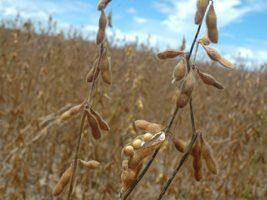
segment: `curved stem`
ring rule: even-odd
[[[81,121],[81,123],[78,137],[75,153],[74,163],[73,174],[71,178],[70,183],[68,195],[68,198],[66,199],[70,200],[71,198],[73,187],[73,186],[75,179],[76,172],[77,168],[78,160],[78,156],[80,148],[81,141],[82,135],[84,128],[84,124],[86,116],[86,114],[84,110],[83,115]]]
[[[188,158],[188,157],[190,154],[193,146],[196,140],[197,136],[198,135],[194,133],[191,140],[186,152],[185,153],[179,162],[179,163],[173,172],[171,178],[169,178],[162,190],[158,198],[158,200],[161,200],[171,183],[182,166]]]
[[[134,189],[146,173],[150,166],[154,160],[160,148],[160,146],[154,153],[151,158],[148,162],[144,169],[142,171],[137,179],[132,185],[126,192],[122,199],[125,200],[127,199],[130,194]],[[198,28],[191,46],[187,59],[189,61],[191,56],[197,39],[201,29],[202,23],[198,26]],[[179,109],[177,105],[173,114],[165,131],[167,133],[169,133],[169,131],[171,128],[175,118],[177,116]],[[195,126],[194,115],[192,105],[192,97],[190,100],[190,113],[191,119],[192,129],[195,130]],[[188,71],[190,71],[190,66],[188,63]]]
[[[81,121],[79,133],[77,143],[75,152],[74,165],[73,174],[71,178],[70,183],[68,194],[68,200],[71,200],[72,190],[73,192],[73,187],[75,180],[77,168],[79,151],[80,151],[80,147],[82,136],[83,131],[84,129],[84,125],[86,116],[86,112],[84,109],[83,114]],[[91,105],[92,101],[92,96],[95,83],[97,78],[96,77],[97,67],[98,69],[102,58],[102,57],[104,49],[104,45],[102,44],[101,44],[99,52],[99,57],[97,63],[97,64],[94,69],[93,76],[93,80],[88,96],[87,100],[87,104]]]

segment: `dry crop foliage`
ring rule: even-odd
[[[92,95],[96,81],[100,72],[104,83],[111,85],[111,68],[110,59],[108,56],[107,47],[105,43],[106,30],[107,24],[107,18],[104,10],[108,4],[112,0],[100,0],[96,8],[101,12],[99,19],[97,36],[96,37],[96,43],[99,47],[99,54],[93,66],[90,70],[86,76],[87,83],[91,83],[88,98],[81,104],[73,107],[68,110],[61,115],[60,120],[69,120],[72,116],[77,114],[80,110],[84,109],[83,110],[79,134],[77,139],[77,143],[75,153],[74,161],[68,169],[64,172],[59,181],[55,187],[53,193],[54,196],[57,196],[61,194],[68,183],[70,182],[69,187],[68,195],[68,199],[72,199],[72,193],[77,167],[78,161],[83,166],[89,169],[93,169],[97,168],[100,163],[94,160],[86,161],[78,159],[80,148],[82,136],[84,129],[85,120],[87,119],[93,138],[97,140],[101,138],[101,131],[110,131],[110,128],[108,124],[98,112],[93,109],[93,102]]]
[[[61,115],[75,105],[80,105],[87,96],[88,84],[84,84],[89,64],[93,63],[98,55],[95,42],[84,39],[77,30],[70,29],[67,38],[61,33],[54,33],[56,23],[52,20],[40,27],[29,22],[4,20],[0,28],[0,146],[0,155],[2,159],[0,166],[0,198],[5,199],[65,199],[67,192],[63,192],[59,197],[53,197],[52,193],[61,176],[73,161],[73,153],[76,147],[77,135],[81,111],[69,120],[58,123]],[[266,149],[267,111],[266,103],[267,89],[266,63],[261,70],[245,70],[239,62],[237,70],[231,71],[205,61],[200,61],[195,64],[201,72],[209,73],[218,78],[225,88],[223,92],[214,87],[202,87],[202,84],[194,89],[193,95],[195,106],[196,127],[203,127],[202,136],[212,149],[218,165],[218,175],[214,176],[205,166],[206,161],[203,155],[203,181],[195,181],[192,162],[185,162],[183,169],[178,173],[166,195],[165,199],[264,199],[266,195],[266,182],[262,177],[266,175],[267,153]],[[173,68],[177,63],[176,59],[167,59],[163,62],[155,58],[155,50],[139,43],[129,44],[117,47],[116,38],[112,37],[109,40],[109,53],[112,60],[112,80],[117,80],[115,85],[102,84],[100,74],[93,93],[94,111],[98,111],[108,123],[113,134],[106,134],[99,140],[92,140],[89,124],[85,123],[79,158],[87,161],[93,159],[102,163],[96,169],[90,170],[78,160],[79,169],[76,178],[75,188],[73,188],[73,199],[117,199],[120,191],[121,159],[121,149],[141,133],[130,123],[139,118],[164,124],[176,99],[177,80],[174,84],[169,84],[172,78]],[[155,199],[167,178],[182,155],[173,149],[172,140],[165,140],[145,179],[141,182],[132,199]],[[179,124],[179,134],[175,139],[187,143],[190,139],[190,128],[189,111],[187,107],[182,110],[184,115],[178,115],[176,119]],[[146,141],[152,134],[146,134]],[[174,125],[171,133],[176,133]],[[170,133],[167,137],[176,136]],[[191,154],[189,161],[193,161]],[[154,141],[160,142],[156,137]]]
[[[170,137],[176,148],[180,152],[185,153],[175,168],[171,176],[166,182],[158,198],[161,199],[167,190],[179,170],[191,154],[193,158],[194,177],[199,182],[203,176],[202,170],[203,166],[202,163],[205,159],[208,170],[214,174],[217,174],[217,165],[211,148],[201,132],[196,130],[195,120],[192,101],[192,94],[196,84],[195,76],[197,74],[202,82],[209,86],[212,86],[218,89],[224,89],[221,83],[216,80],[213,76],[200,70],[196,63],[196,59],[198,50],[198,46],[200,43],[211,60],[219,63],[224,67],[232,69],[235,68],[233,64],[224,58],[214,49],[209,47],[210,43],[218,43],[219,33],[217,27],[217,18],[213,0],[197,0],[197,10],[195,16],[195,24],[199,26],[189,52],[185,52],[185,39],[183,42],[179,50],[169,49],[163,52],[158,53],[157,57],[162,60],[169,59],[178,58],[179,61],[173,70],[172,81],[173,84],[181,81],[180,88],[177,92],[175,110],[168,124],[164,126],[164,125],[153,123],[143,120],[136,120],[134,126],[148,133],[138,136],[130,143],[123,148],[122,157],[123,155],[121,180],[122,184],[121,193],[122,199],[127,199],[130,194],[142,178],[152,163],[165,140],[171,134],[170,130],[173,124],[173,122],[179,110],[190,104],[190,114],[192,129],[192,138],[188,143],[171,135]],[[205,15],[206,16],[207,34],[199,40],[196,41],[198,37]],[[141,172],[143,164],[145,158],[152,155],[152,157]],[[194,48],[196,49],[194,55],[193,64],[190,59]]]

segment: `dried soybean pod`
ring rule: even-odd
[[[111,2],[111,0],[99,0],[99,2],[97,6],[97,8],[99,11],[105,9],[109,2]]]
[[[201,136],[202,148],[202,153],[204,160],[205,158],[206,165],[209,171],[213,173],[213,174],[217,174],[217,164],[214,158],[212,150],[208,143],[204,140],[203,136]]]
[[[100,71],[98,67],[94,64],[94,68],[93,66],[87,74],[86,77],[86,81],[89,83],[93,81],[95,78],[96,80],[98,76]]]
[[[97,36],[96,41],[97,45],[101,44],[101,42],[102,44],[105,38],[105,31],[107,23],[107,20],[104,10],[101,10],[101,14],[99,20]]]
[[[209,45],[211,42],[207,34],[203,36],[199,41],[199,43],[201,43],[203,45]]]
[[[208,36],[211,42],[216,43],[218,43],[218,35],[217,22],[217,18],[214,7],[213,3],[212,3],[209,8],[206,19],[206,21],[208,32]]]
[[[156,123],[152,123],[145,120],[136,120],[134,123],[135,127],[139,128],[140,129],[144,130],[151,133],[157,133],[161,131],[164,127],[161,125]]]
[[[110,131],[110,128],[108,124],[103,118],[97,111],[94,111],[91,107],[90,111],[91,109],[91,112],[95,117],[98,122],[99,125],[102,130],[106,131]]]
[[[202,176],[202,148],[201,133],[197,133],[197,138],[195,142],[194,146],[191,153],[192,153],[193,159],[194,176],[197,181],[201,180]]]
[[[176,103],[177,107],[182,108],[186,106],[190,99],[190,96],[184,93],[181,93],[181,92],[179,89],[176,95],[177,96],[177,100]]]
[[[122,192],[126,191],[132,184],[136,179],[136,173],[134,169],[128,168],[124,170],[123,170],[121,175],[122,187]]]
[[[197,0],[197,10],[195,16],[195,24],[198,24],[198,26],[201,22],[205,14],[206,9],[209,3],[209,0]]]
[[[100,131],[98,122],[95,117],[90,111],[91,110],[86,110],[87,119],[91,129],[92,134],[95,139],[100,139],[101,135],[101,132]]]
[[[66,185],[67,185],[71,178],[73,174],[73,169],[72,164],[62,175],[59,181],[55,187],[53,191],[53,195],[56,196],[60,195],[64,189]]]
[[[194,88],[195,82],[194,72],[192,71],[194,71],[192,68],[186,77],[185,81],[184,81],[182,86],[182,90],[181,92],[188,95],[190,97]]]
[[[183,79],[186,73],[187,68],[186,67],[186,60],[184,56],[183,56],[176,66],[175,67],[173,71],[173,78],[172,83],[176,82],[174,81],[178,81],[182,79]]]
[[[194,172],[194,176],[197,181],[200,181],[202,178],[202,163],[201,156],[197,157],[193,157],[193,164]]]
[[[133,156],[129,158],[128,165],[129,168],[134,169],[136,168],[141,164],[144,157],[136,152],[135,152]]]
[[[111,84],[112,80],[111,79],[111,68],[110,59],[107,55],[107,53],[108,52],[104,51],[99,68],[100,68],[102,78],[105,83],[110,84]]]
[[[107,23],[107,16],[106,18],[105,11],[103,10],[101,10],[101,14],[99,20],[99,24],[98,22],[99,29],[101,29],[105,30]]]
[[[179,51],[171,49],[168,49],[164,51],[157,54],[157,57],[160,59],[169,59],[174,58],[178,56],[183,54],[184,53],[183,51]]]
[[[141,148],[136,152],[141,155],[142,158],[144,158],[152,154],[156,149],[160,147],[165,140],[166,138],[166,136],[164,132],[160,132],[156,134],[155,134],[150,141],[147,142],[143,144]]]
[[[219,63],[225,67],[232,69],[236,67],[231,63],[231,62],[226,59],[222,57],[218,60]]]
[[[229,61],[222,57],[219,52],[212,48],[205,45],[202,45],[205,50],[207,54],[211,60],[219,62],[220,64],[227,68],[233,69],[234,67],[234,65]]]
[[[79,113],[83,106],[83,104],[80,104],[72,107],[68,110],[61,114],[59,118],[60,122],[65,121],[69,119],[75,115]]]
[[[213,86],[217,88],[218,89],[224,89],[224,88],[221,83],[216,80],[213,76],[207,73],[202,72],[198,69],[197,71],[200,78],[205,84]]]
[[[180,139],[176,138],[172,138],[172,142],[173,142],[176,148],[179,152],[184,153],[186,148],[187,144],[186,142]]]
[[[101,164],[99,162],[94,160],[86,161],[79,159],[80,163],[85,167],[89,169],[95,169]]]
[[[105,30],[101,29],[98,29],[96,41],[97,46],[98,45],[100,44],[104,41],[105,37]]]

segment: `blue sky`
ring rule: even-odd
[[[196,0],[112,0],[107,10],[112,10],[113,14],[113,27],[109,32],[110,35],[115,34],[117,38],[121,40],[125,37],[127,42],[134,42],[137,36],[140,42],[146,43],[150,34],[150,45],[162,49],[169,47],[174,48],[180,45],[183,35],[185,35],[189,44],[191,42],[195,31],[197,27],[193,23],[196,4]],[[267,62],[267,0],[214,0],[217,13],[220,36],[219,44],[214,47],[220,50],[223,55],[231,59],[235,59],[239,57],[248,61],[248,63],[260,63]],[[99,14],[96,8],[97,0],[0,0],[0,19],[14,19],[18,12],[24,20],[30,19],[36,22],[41,22],[46,23],[49,15],[52,15],[54,19],[58,22],[58,26],[63,29],[67,29],[71,25],[81,30],[84,34],[93,36],[92,32],[96,32]],[[202,30],[203,35],[206,30],[205,25]]]

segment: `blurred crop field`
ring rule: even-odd
[[[20,28],[6,28],[3,24],[0,30],[0,155],[1,159],[0,172],[0,199],[16,200],[25,199],[66,199],[67,188],[59,198],[52,197],[53,189],[61,175],[73,160],[80,122],[81,114],[63,123],[57,123],[58,116],[72,106],[82,103],[88,92],[88,84],[85,77],[97,56],[96,45],[82,38],[78,31],[69,32],[68,39],[62,34],[53,34],[51,29],[36,32],[31,23],[26,23]],[[193,176],[192,157],[188,160],[176,177],[165,197],[169,200],[180,199],[267,199],[267,136],[267,65],[257,70],[245,70],[244,66],[238,66],[236,70],[224,70],[215,64],[204,61],[198,64],[200,68],[216,77],[225,87],[224,92],[205,86],[199,79],[193,94],[197,128],[211,145],[219,167],[219,173],[215,177],[204,168],[204,177],[200,182],[196,182]],[[104,85],[102,79],[98,81],[93,97],[95,106],[108,122],[111,128],[111,132],[104,134],[98,142],[92,138],[88,124],[84,132],[79,156],[86,160],[94,159],[102,163],[97,169],[92,171],[78,170],[74,199],[89,199],[96,200],[117,199],[120,190],[121,158],[122,147],[131,139],[142,132],[135,130],[132,124],[134,120],[143,119],[153,122],[166,124],[174,108],[177,85],[171,83],[172,70],[176,60],[164,62],[158,60],[155,55],[155,50],[144,45],[130,44],[119,46],[111,38],[109,48],[111,56],[113,81],[111,88]],[[167,141],[150,169],[133,193],[130,199],[152,199],[157,197],[164,183],[183,154],[177,151],[171,142]],[[189,110],[188,105],[179,113],[172,133],[177,137],[189,141],[191,133]]]

